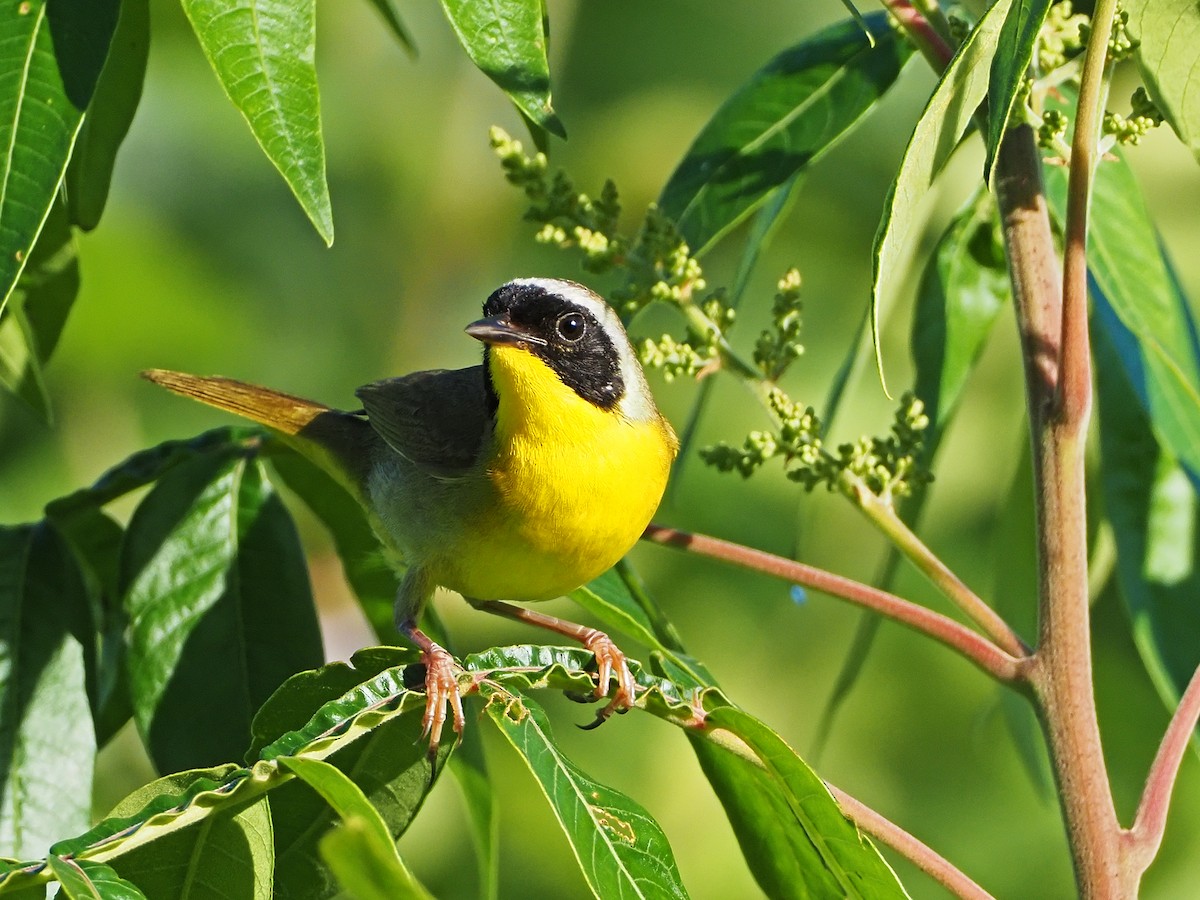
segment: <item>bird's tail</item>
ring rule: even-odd
[[[297,436],[320,415],[333,411],[328,406],[271,389],[223,377],[205,377],[161,369],[151,369],[142,372],[142,377],[175,393],[236,414],[290,436]]]
[[[233,413],[268,427],[284,436],[286,441],[333,477],[362,502],[372,454],[380,440],[368,423],[361,417],[312,401],[260,386],[222,377],[206,377],[153,368],[141,373],[144,378],[175,393]]]

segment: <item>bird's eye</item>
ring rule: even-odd
[[[569,312],[560,316],[555,324],[558,335],[564,340],[572,343],[579,341],[586,334],[586,319],[578,312]]]

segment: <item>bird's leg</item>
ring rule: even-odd
[[[461,741],[465,720],[457,679],[458,667],[452,655],[420,630],[416,623],[419,613],[433,591],[434,585],[418,567],[412,567],[399,588],[394,609],[397,630],[413,641],[420,650],[426,670],[425,679],[426,706],[422,721],[424,736],[430,736],[430,758],[435,757],[440,741],[442,729],[447,717],[447,704],[453,709],[452,728]]]
[[[457,665],[452,655],[410,622],[398,624],[398,629],[420,648],[426,669],[425,679],[426,707],[422,720],[423,734],[430,737],[430,753],[434,754],[439,746],[442,729],[447,717],[447,703],[453,710],[452,728],[460,739],[465,725],[465,721],[457,679]]]
[[[610,680],[615,674],[617,685],[610,702],[598,715],[596,724],[600,724],[614,712],[624,712],[631,708],[636,696],[636,685],[625,655],[604,632],[501,601],[484,601],[468,598],[468,602],[477,609],[523,622],[542,628],[579,642],[595,655],[598,671],[596,697],[601,698],[608,694]]]

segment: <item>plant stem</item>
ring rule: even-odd
[[[932,638],[957,651],[984,671],[1003,682],[1020,683],[1025,677],[1024,660],[1009,654],[984,637],[949,618],[892,594],[821,569],[758,550],[711,537],[652,525],[646,528],[643,538],[775,576],[873,610]]]
[[[900,517],[892,503],[869,490],[858,478],[848,473],[843,473],[840,486],[855,502],[858,507],[889,539],[940,591],[986,632],[999,647],[1011,656],[1021,658],[1028,655],[1029,649],[1004,620],[945,565],[917,536]]]
[[[997,186],[1025,363],[1027,396],[1034,452],[1039,562],[1039,641],[1031,676],[1052,755],[1079,889],[1085,898],[1122,897],[1121,839],[1101,744],[1093,688],[1088,601],[1084,448],[1091,407],[1091,381],[1086,302],[1086,211],[1098,117],[1099,92],[1115,0],[1100,0],[1096,7],[1078,111],[1068,205],[1072,212],[1063,280],[1059,280],[1036,147],[1028,125],[1010,130],[1004,138],[998,162]]]
[[[1200,718],[1200,669],[1196,670],[1184,693],[1164,735],[1148,776],[1133,826],[1126,834],[1126,876],[1135,882],[1127,887],[1136,893],[1137,881],[1156,855],[1162,841],[1171,796],[1178,772],[1193,733]]]
[[[957,896],[969,900],[992,900],[992,896],[955,866],[915,837],[874,810],[832,785],[826,785],[846,815],[865,833],[892,848],[929,875]]]
[[[954,49],[927,17],[908,0],[882,0],[882,5],[888,10],[908,36],[937,72],[942,72],[948,65],[954,54]]]

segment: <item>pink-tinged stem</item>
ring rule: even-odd
[[[1139,878],[1157,854],[1164,834],[1170,800],[1179,769],[1200,718],[1200,668],[1193,675],[1167,728],[1149,773],[1133,826],[1126,834],[1129,867]]]
[[[942,72],[949,64],[954,54],[954,49],[937,30],[925,15],[908,0],[882,0],[882,4],[895,19],[937,72]]]
[[[848,818],[852,821],[865,833],[891,848],[909,860],[957,896],[969,900],[993,900],[992,896],[946,859],[909,833],[874,810],[837,788],[827,783],[826,785]]]
[[[1016,682],[1023,680],[1025,672],[1024,661],[1008,654],[986,638],[947,617],[887,592],[815,567],[720,539],[650,524],[643,535],[644,539],[671,546],[775,576],[873,610],[932,638],[957,651],[984,671],[1001,681]]]

